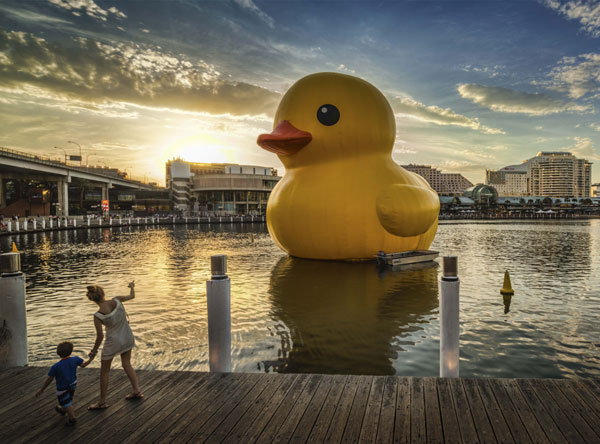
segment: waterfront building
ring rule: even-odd
[[[487,206],[494,205],[498,202],[498,193],[496,189],[492,186],[487,185],[483,184],[478,184],[466,190],[462,194],[462,198],[467,198],[471,200],[475,203],[479,205]]]
[[[262,215],[266,213],[266,207],[270,193],[281,177],[277,175],[277,170],[269,167],[249,165],[189,162],[179,158],[166,162],[166,186],[170,190],[174,210],[186,215],[191,214],[212,214],[220,216],[244,214],[245,215]]]
[[[502,196],[520,196],[525,195],[544,196],[556,198],[565,197],[577,197],[581,198],[590,197],[591,181],[591,162],[577,158],[569,152],[539,152],[536,157],[526,160],[522,164],[508,166],[496,171],[486,170],[486,184],[494,186]]]
[[[499,195],[508,196],[523,196],[528,194],[528,182],[529,184],[528,167],[524,164],[519,165],[511,165],[503,168],[497,171],[490,170],[486,170],[486,177],[485,184],[493,186],[497,191]]]
[[[598,198],[600,198],[600,183],[596,183],[591,185],[592,193],[591,192],[591,197]]]
[[[419,175],[426,179],[429,184],[434,190],[440,194],[452,195],[461,193],[468,188],[474,186],[471,182],[459,173],[442,173],[440,170],[429,165],[420,165],[411,164],[407,165],[402,165],[403,168]]]

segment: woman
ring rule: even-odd
[[[102,351],[101,360],[100,401],[92,404],[87,408],[91,410],[104,409],[108,407],[106,403],[106,397],[109,379],[109,374],[112,361],[115,355],[120,355],[123,367],[131,383],[133,390],[125,399],[140,399],[144,396],[139,389],[137,375],[131,364],[131,351],[135,344],[134,337],[128,322],[126,313],[122,303],[135,298],[135,280],[128,284],[130,291],[129,296],[118,296],[110,300],[106,300],[103,288],[97,285],[87,286],[87,298],[98,305],[98,310],[94,315],[94,322],[96,330],[96,339],[94,347],[89,354],[90,358],[94,358],[104,338],[102,325],[106,330],[106,340]]]

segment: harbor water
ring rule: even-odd
[[[86,299],[86,285],[96,283],[104,286],[108,297],[128,294],[127,282],[136,279],[136,299],[125,303],[136,341],[133,360],[136,368],[208,371],[208,346],[206,312],[206,280],[210,278],[210,255],[228,254],[228,272],[231,279],[232,367],[237,372],[288,372],[431,376],[439,375],[439,265],[402,270],[377,267],[374,262],[352,263],[292,259],[274,245],[263,224],[186,225],[143,228],[82,229],[0,237],[0,250],[6,253],[14,241],[22,254],[22,266],[27,278],[27,306],[30,365],[49,365],[56,361],[55,345],[64,340],[74,341],[75,354],[83,356],[91,349],[95,336],[92,316],[97,306]],[[459,222],[441,224],[432,248],[444,255],[458,255],[461,284],[460,375],[466,377],[600,377],[600,220],[583,221]],[[505,270],[509,270],[515,294],[511,299],[500,294]]]

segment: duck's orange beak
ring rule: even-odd
[[[266,150],[279,155],[293,155],[309,143],[312,139],[311,133],[297,129],[288,120],[281,120],[270,134],[262,134],[257,138],[257,144]]]

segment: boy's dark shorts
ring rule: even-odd
[[[72,405],[73,400],[76,387],[76,384],[72,384],[68,389],[60,391],[57,391],[57,396],[59,404],[62,408],[67,408]]]

